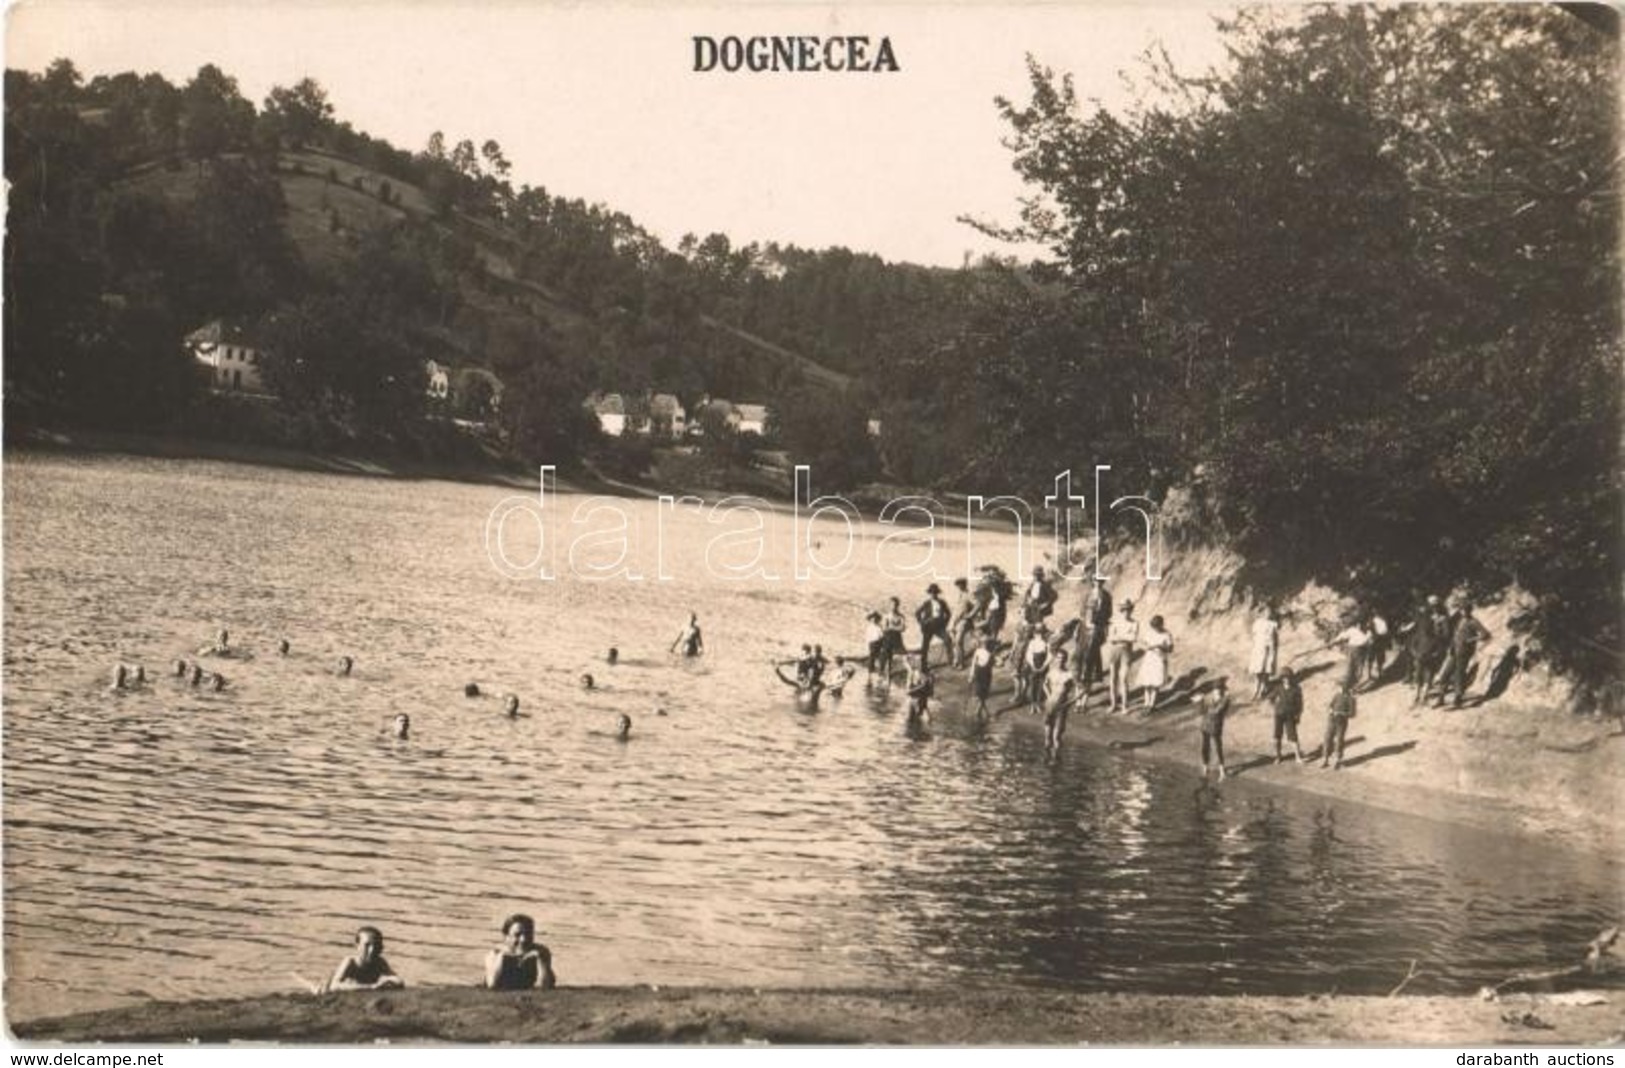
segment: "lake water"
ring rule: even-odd
[[[864,530],[854,574],[839,583],[719,582],[706,572],[706,544],[741,523],[668,513],[661,561],[653,502],[617,502],[638,525],[631,566],[672,580],[594,582],[566,576],[550,583],[503,578],[486,556],[485,519],[510,490],[444,483],[357,479],[214,463],[19,454],[4,464],[4,900],[7,1013],[13,1020],[135,1001],[281,992],[332,970],[361,922],[382,926],[393,966],[413,984],[473,983],[504,914],[532,912],[567,984],[879,985],[984,982],[1157,992],[1387,992],[1419,960],[1415,992],[1462,991],[1519,969],[1569,961],[1619,910],[1619,870],[1606,862],[1241,781],[1214,790],[1189,771],[1083,744],[1049,766],[1035,724],[1009,715],[982,733],[949,708],[926,737],[908,737],[899,705],[857,694],[808,715],[766,667],[804,640],[856,652],[864,607],[895,591],[912,607],[922,582],[897,583],[875,569],[876,535]],[[164,669],[223,628],[253,659],[206,661],[231,681],[218,695],[177,684]],[[665,653],[690,609],[700,612],[709,654],[690,666]],[[790,519],[767,517],[763,566],[789,574]],[[143,691],[109,693],[113,664],[141,662],[157,677]],[[978,532],[972,558],[1013,563],[1013,538]],[[498,697],[464,698],[467,683],[522,696],[524,717],[504,718]],[[504,527],[509,560],[526,560],[536,541],[517,520]],[[383,729],[398,711],[412,715],[412,740],[397,743]],[[610,736],[621,711],[636,721],[630,742]],[[712,567],[752,555],[712,544]],[[548,502],[561,529],[580,499]],[[578,544],[577,567],[615,554]],[[341,653],[357,659],[351,678],[332,670]],[[576,679],[590,669],[602,685],[585,694]]]

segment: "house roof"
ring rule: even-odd
[[[610,414],[625,415],[625,409],[623,398],[617,393],[604,394],[600,393],[594,393],[586,399],[586,406],[597,414],[602,415]]]
[[[735,408],[742,422],[752,422],[765,423],[767,416],[767,406],[758,404],[739,403]]]
[[[215,345],[224,343],[249,347],[258,347],[259,343],[244,324],[232,320],[214,319],[188,334],[184,340],[187,344],[203,351],[208,351]]]
[[[668,393],[655,393],[649,400],[649,410],[652,415],[665,416],[673,416],[682,414],[685,410],[676,396]]]

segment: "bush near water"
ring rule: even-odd
[[[274,89],[258,108],[212,64],[181,86],[138,72],[85,80],[66,59],[41,72],[6,71],[5,169],[11,192],[5,283],[5,417],[13,431],[53,424],[262,435],[319,448],[355,441],[429,451],[450,431],[424,396],[422,362],[429,357],[493,369],[508,388],[480,450],[518,461],[564,463],[605,449],[580,402],[591,389],[763,397],[775,411],[769,437],[815,470],[820,493],[880,478],[938,490],[1031,495],[1063,468],[1110,463],[1128,492],[1184,493],[1193,533],[1243,554],[1247,589],[1267,597],[1315,580],[1390,607],[1423,592],[1526,590],[1534,604],[1517,625],[1550,662],[1601,691],[1619,686],[1621,637],[1618,19],[1603,8],[1410,6],[1252,10],[1222,25],[1232,58],[1220,72],[1177,71],[1158,53],[1133,72],[1136,104],[1112,114],[1078,101],[1068,79],[1032,62],[1024,99],[998,100],[1014,162],[1031,192],[1011,220],[975,224],[1049,250],[1038,262],[988,259],[953,271],[885,262],[871,255],[687,235],[671,250],[615,209],[514,183],[500,144],[435,135],[421,151],[405,151],[350,127],[314,80]],[[276,395],[268,414],[226,420],[192,376],[180,340],[202,322],[225,315],[255,324],[271,349],[264,372]],[[733,472],[737,445],[715,435],[700,460]],[[882,420],[872,448],[865,417]]]

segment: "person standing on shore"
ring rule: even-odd
[[[1346,655],[1341,682],[1351,693],[1358,687],[1362,676],[1366,652],[1372,640],[1372,635],[1367,625],[1364,612],[1354,622],[1329,643],[1334,646],[1342,645]]]
[[[1139,624],[1134,618],[1134,603],[1130,600],[1124,600],[1120,612],[1109,625],[1106,644],[1109,681],[1110,711],[1128,712],[1130,688],[1128,674],[1132,659],[1133,649],[1139,637]]]
[[[513,914],[502,923],[503,943],[487,954],[485,970],[485,986],[493,990],[553,989],[557,983],[549,948],[535,941],[535,927],[533,919],[525,914]]]
[[[1164,627],[1163,617],[1155,614],[1149,622],[1149,632],[1143,640],[1144,654],[1139,670],[1138,683],[1145,691],[1144,711],[1149,714],[1154,709],[1162,687],[1169,682],[1169,660],[1173,646],[1172,636]]]
[[[1231,704],[1227,688],[1227,679],[1221,676],[1217,679],[1213,689],[1202,697],[1200,702],[1202,743],[1201,748],[1202,765],[1205,777],[1209,769],[1210,748],[1218,769],[1218,779],[1221,783],[1227,776],[1223,745],[1223,734],[1225,722]]]
[[[1113,614],[1113,602],[1104,576],[1096,575],[1093,579],[1093,591],[1086,608],[1084,617],[1089,629],[1087,640],[1075,669],[1082,682],[1081,699],[1086,702],[1093,685],[1105,678],[1106,673],[1102,655]]]
[[[1449,636],[1445,629],[1447,621],[1437,595],[1429,595],[1424,603],[1419,605],[1411,621],[1406,627],[1407,684],[1413,689],[1413,707],[1420,706],[1427,695],[1429,684],[1440,667],[1448,641]]]
[[[1279,615],[1272,605],[1255,622],[1252,629],[1252,646],[1248,669],[1255,676],[1254,700],[1263,699],[1270,677],[1275,673],[1278,656],[1279,630]]]
[[[1033,581],[1025,593],[1022,604],[1024,622],[1033,625],[1040,624],[1052,613],[1057,596],[1054,586],[1048,581],[1043,566],[1038,566],[1033,569]]]
[[[1324,770],[1335,752],[1335,764],[1333,770],[1342,769],[1348,723],[1356,714],[1357,706],[1352,684],[1343,681],[1330,701],[1325,736],[1321,752],[1321,766]]]
[[[1445,682],[1436,699],[1436,705],[1442,705],[1446,695],[1453,692],[1452,708],[1460,708],[1468,682],[1469,667],[1480,642],[1489,641],[1491,633],[1474,617],[1472,603],[1463,600],[1460,610],[1460,617],[1456,623],[1450,641]]]
[[[950,609],[942,598],[940,588],[934,581],[926,588],[927,598],[917,608],[915,617],[921,632],[920,664],[924,667],[929,667],[929,657],[933,639],[939,641],[947,651],[950,665],[955,661],[955,652],[949,638]]]
[[[1283,735],[1290,741],[1298,764],[1302,766],[1303,758],[1298,736],[1298,727],[1302,713],[1302,692],[1293,669],[1289,667],[1282,670],[1273,699],[1273,736],[1276,763],[1283,762],[1282,743]]]

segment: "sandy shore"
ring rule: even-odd
[[[254,1041],[320,1043],[720,1043],[725,1044],[1108,1045],[1560,1045],[1617,1043],[1625,1039],[1625,992],[1605,993],[1606,1003],[1581,1006],[1524,994],[1492,1001],[1439,997],[1178,997],[1084,994],[1002,989],[894,990],[766,990],[638,987],[561,989],[553,992],[493,993],[464,987],[185,1003],[161,1003],[14,1025],[23,1041],[139,1043]]]

